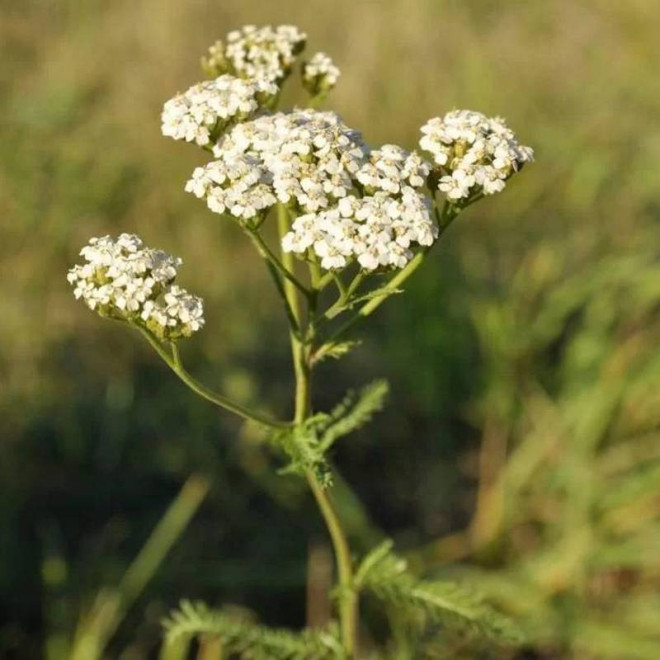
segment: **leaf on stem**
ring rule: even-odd
[[[365,386],[358,394],[350,390],[341,402],[330,413],[321,430],[321,446],[323,451],[328,450],[337,439],[346,435],[363,426],[370,421],[374,414],[382,409],[389,390],[388,383],[382,379]]]
[[[325,458],[320,442],[319,430],[326,422],[328,415],[321,413],[308,418],[305,422],[286,429],[276,431],[271,436],[272,443],[286,454],[291,462],[280,471],[285,474],[298,474],[302,476],[309,471],[313,472],[321,485],[325,488],[331,485],[331,470]]]
[[[319,413],[294,426],[274,431],[270,436],[271,443],[286,454],[291,462],[280,471],[284,473],[304,475],[311,470],[325,489],[331,485],[332,474],[325,456],[327,452],[337,439],[346,435],[367,423],[376,411],[381,410],[389,388],[385,381],[375,381],[362,389],[359,393],[349,392],[340,403],[329,413]]]
[[[473,637],[515,643],[520,642],[520,635],[508,618],[495,611],[477,596],[458,584],[439,580],[420,580],[408,571],[406,561],[393,553],[391,542],[384,542],[365,557],[356,574],[356,585],[369,591],[379,599],[396,608],[424,627],[439,623],[443,628]]]
[[[244,617],[238,618],[220,611],[212,610],[202,603],[183,601],[179,609],[173,612],[163,623],[166,630],[166,642],[168,646],[199,637],[217,637],[221,642],[223,654],[234,654],[247,660],[321,660],[339,657],[341,649],[335,629],[317,630],[305,630],[299,633],[284,629],[270,628],[256,624]]]
[[[318,358],[312,361],[313,364],[317,364],[327,358],[339,359],[347,354],[356,347],[360,345],[362,341],[356,340],[347,340],[345,341],[331,342],[321,347],[322,350],[318,351]]]

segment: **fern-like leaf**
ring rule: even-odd
[[[233,618],[222,612],[211,610],[205,604],[182,601],[179,609],[171,613],[170,617],[163,622],[166,632],[166,641],[167,645],[179,643],[183,639],[192,639],[198,637],[217,637],[222,645],[223,652],[236,654],[245,660],[321,660],[341,657],[341,646],[334,630],[308,630],[297,633],[288,630],[271,628],[255,624],[249,621]]]
[[[285,473],[305,474],[311,470],[324,488],[331,484],[331,473],[325,454],[335,441],[367,423],[376,411],[381,409],[389,387],[385,381],[377,381],[365,387],[357,395],[350,391],[341,403],[335,407],[330,414],[320,413],[293,427],[277,431],[270,436],[271,442],[289,457],[290,463],[281,471]]]
[[[512,643],[519,641],[519,634],[509,620],[486,604],[482,600],[459,585],[451,582],[418,579],[408,571],[406,561],[391,552],[391,544],[386,542],[370,553],[365,559],[356,574],[360,582],[360,586],[374,594],[377,598],[399,609],[420,622],[439,624],[446,628],[471,636]]]
[[[313,363],[317,363],[322,361],[327,358],[340,359],[362,343],[358,340],[347,340],[345,341],[338,341],[326,344],[318,352],[318,357],[313,358]]]
[[[387,382],[380,379],[364,387],[357,395],[353,392],[349,392],[341,403],[337,405],[329,415],[329,420],[323,425],[320,443],[322,450],[326,451],[337,439],[350,433],[366,424],[373,416],[377,412],[381,410],[389,390]]]
[[[289,464],[280,471],[285,474],[290,473],[303,475],[307,472],[313,472],[323,487],[331,485],[331,472],[320,443],[320,430],[328,421],[328,415],[321,413],[310,418],[303,423],[288,429],[278,431],[272,434],[271,442],[286,454],[290,460]]]

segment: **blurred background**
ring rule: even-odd
[[[317,377],[315,407],[326,410],[349,388],[383,376],[391,381],[390,405],[371,425],[344,441],[335,456],[337,466],[365,506],[341,503],[357,549],[384,533],[426,574],[450,573],[473,583],[525,630],[529,644],[517,651],[428,650],[429,657],[604,658],[660,659],[660,149],[659,4],[654,0],[443,1],[435,0],[236,1],[202,0],[0,0],[0,584],[0,658],[113,658],[125,660],[158,657],[162,617],[184,597],[249,608],[267,624],[299,627],[321,607],[305,607],[308,564],[322,577],[328,561],[325,534],[313,503],[295,479],[275,476],[277,464],[231,417],[195,398],[134,335],[99,319],[74,301],[64,275],[90,236],[136,231],[150,244],[183,256],[182,283],[207,301],[207,328],[183,348],[192,373],[236,398],[289,415],[292,382],[284,320],[265,271],[237,230],[182,190],[200,152],[160,136],[159,112],[164,101],[201,78],[198,60],[212,42],[245,23],[294,23],[309,33],[308,52],[328,51],[343,71],[330,104],[373,145],[392,141],[413,149],[423,121],[457,107],[502,115],[538,158],[499,195],[475,205],[455,224],[402,296],[389,301],[359,334],[364,344],[341,363],[324,364]],[[82,637],[98,645],[80,652]]]

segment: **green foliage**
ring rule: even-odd
[[[179,539],[208,492],[209,484],[206,479],[200,476],[193,476],[188,480],[163,516],[136,558],[128,568],[117,587],[102,589],[97,595],[95,601],[80,621],[70,653],[71,660],[88,660],[92,658],[102,657],[105,647],[129,609],[154,577],[174,545]]]
[[[406,561],[392,552],[392,542],[386,541],[366,556],[356,574],[356,583],[388,605],[392,606],[424,627],[438,623],[442,629],[462,634],[471,638],[483,638],[499,642],[514,643],[520,641],[519,634],[509,620],[484,603],[481,599],[461,586],[452,582],[419,579],[409,572]]]
[[[173,612],[163,623],[166,630],[166,644],[179,644],[182,638],[189,640],[198,637],[216,637],[221,641],[223,653],[236,653],[246,660],[318,660],[341,657],[341,646],[338,641],[334,630],[315,631],[306,630],[298,634],[287,630],[269,628],[210,609],[205,604],[183,601],[180,605],[180,609]]]
[[[328,486],[332,480],[326,457],[326,453],[337,439],[347,435],[368,423],[376,412],[381,410],[388,391],[388,384],[384,381],[375,381],[356,393],[350,390],[344,398],[329,414],[320,413],[289,429],[279,430],[271,434],[271,442],[282,450],[290,459],[289,465],[283,471],[302,474],[310,470],[314,472],[324,486]]]
[[[287,429],[278,430],[272,433],[270,437],[273,445],[283,451],[290,461],[288,465],[280,471],[284,473],[290,473],[303,475],[309,471],[313,472],[324,488],[331,484],[332,477],[319,436],[319,430],[328,418],[326,414],[318,414],[309,418],[302,423]]]
[[[357,393],[349,391],[340,404],[336,406],[322,423],[320,427],[320,444],[324,451],[329,449],[337,439],[347,435],[367,424],[372,418],[374,414],[382,409],[389,390],[387,382],[383,380],[378,380],[366,386]]]
[[[313,359],[314,364],[322,361],[327,358],[339,359],[345,356],[355,348],[361,344],[361,342],[356,340],[349,340],[345,341],[338,341],[327,344],[323,347],[324,349],[319,359]]]

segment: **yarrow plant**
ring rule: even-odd
[[[366,386],[358,395],[350,394],[330,412],[314,411],[311,393],[313,368],[326,357],[342,358],[356,344],[348,336],[354,325],[371,314],[411,276],[444,232],[465,208],[487,195],[501,192],[509,179],[533,159],[531,148],[521,145],[502,119],[463,109],[430,119],[421,129],[420,150],[409,151],[398,145],[370,146],[334,112],[316,109],[337,82],[341,72],[327,55],[319,52],[299,65],[300,82],[309,95],[309,107],[278,110],[280,94],[306,44],[306,35],[294,26],[264,27],[247,26],[216,42],[202,59],[203,70],[211,77],[164,103],[161,132],[172,139],[197,144],[207,157],[194,171],[184,188],[245,233],[268,268],[288,318],[296,386],[293,420],[279,420],[249,409],[205,387],[184,368],[178,344],[204,327],[203,302],[176,284],[181,259],[145,246],[135,235],[94,238],[81,251],[84,262],[68,271],[74,295],[94,311],[138,330],[173,371],[198,395],[258,425],[286,462],[284,471],[305,478],[318,504],[334,547],[337,567],[337,622],[326,629],[297,633],[256,626],[187,602],[166,621],[169,642],[201,635],[217,635],[227,652],[248,658],[354,658],[358,654],[359,598],[369,593],[391,611],[398,610],[421,645],[434,624],[499,639],[513,635],[507,620],[450,582],[417,579],[387,541],[360,559],[352,555],[333,497],[333,472],[326,457],[336,441],[367,422],[382,405],[388,388],[381,382]],[[270,238],[273,221],[279,237],[275,244]]]

